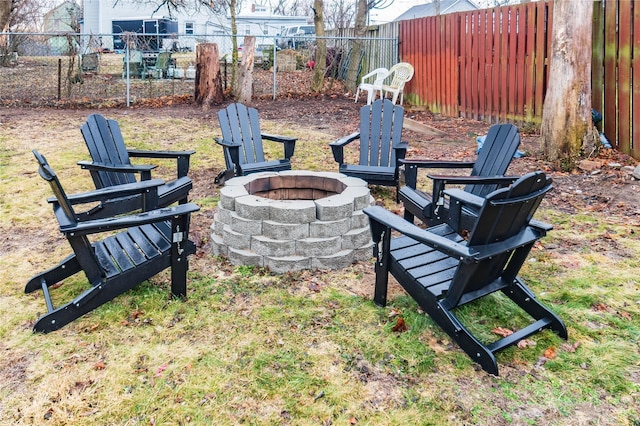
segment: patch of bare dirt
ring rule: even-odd
[[[618,222],[640,225],[640,182],[631,177],[631,171],[639,163],[630,157],[613,150],[605,150],[591,160],[589,169],[565,173],[555,171],[542,159],[539,135],[523,133],[520,150],[526,153],[525,157],[514,159],[507,173],[515,175],[523,174],[534,170],[544,170],[553,177],[555,190],[546,197],[544,203],[565,212],[596,211]],[[361,103],[356,104],[338,81],[324,93],[316,95],[304,93],[303,86],[307,87],[311,73],[300,73],[290,82],[291,88],[284,91],[289,94],[275,100],[268,97],[255,99],[252,106],[258,109],[262,119],[307,126],[340,137],[357,130]],[[411,145],[407,157],[460,160],[473,160],[476,156],[476,137],[487,133],[490,125],[481,121],[445,117],[406,106],[406,117],[443,132],[444,136],[407,130],[403,131],[403,139]],[[141,102],[128,109],[128,114],[141,117],[163,115],[174,118],[187,117],[199,117],[207,121],[215,121],[215,112],[226,104],[205,111],[192,103],[190,97],[180,97],[156,99]],[[193,170],[190,174],[195,183],[192,199],[210,195],[215,176],[220,170]],[[30,115],[37,115],[40,121],[52,108],[1,108],[0,121],[9,121],[13,119],[28,120]],[[208,225],[213,219],[199,214],[201,223],[194,223],[193,237],[197,240],[206,240],[209,233]],[[98,108],[87,108],[83,105],[67,109],[70,115],[86,116]]]

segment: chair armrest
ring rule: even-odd
[[[428,230],[421,229],[413,224],[379,206],[366,207],[363,212],[369,216],[373,242],[379,245],[383,232],[389,234],[389,230],[392,229],[415,240],[455,257],[462,259],[464,261],[471,261],[478,253],[466,246],[466,243],[458,243]]]
[[[75,235],[86,235],[138,226],[170,220],[174,217],[188,215],[199,210],[198,206],[192,203],[188,203],[181,205],[158,209],[132,215],[87,221],[60,226],[60,231],[66,234],[71,232]]]
[[[298,138],[282,136],[277,135],[265,134],[261,134],[263,139],[284,144],[284,158],[289,159],[293,156],[295,148],[295,144]]]
[[[157,187],[165,184],[165,181],[161,179],[153,179],[134,183],[112,186],[81,193],[68,195],[67,197],[72,205],[106,201],[111,199],[147,193],[155,189],[157,192]],[[53,203],[58,201],[56,197],[51,197],[46,201]]]
[[[484,201],[484,198],[470,193],[465,191],[458,188],[453,188],[444,191],[444,194],[450,197],[451,203],[450,205],[453,206],[456,202],[463,206],[470,206],[479,209],[482,205]]]
[[[422,243],[450,256],[458,258],[462,263],[475,262],[505,253],[505,249],[528,245],[545,235],[545,231],[528,225],[519,233],[501,242],[486,244],[477,247],[467,246],[465,241],[459,243],[434,232],[443,229],[441,225],[425,230],[420,228],[379,206],[364,208],[363,212],[369,216],[373,240],[377,247],[382,239],[382,233],[389,235],[391,229]],[[446,229],[450,229],[445,225]]]
[[[130,157],[142,158],[177,159],[177,177],[182,177],[187,176],[190,165],[190,156],[195,154],[196,150],[176,151],[161,151],[139,150],[127,150]]]
[[[395,152],[396,158],[396,169],[400,166],[400,162],[405,158],[409,145],[407,142],[401,141],[401,142],[397,144],[392,146]]]
[[[217,143],[222,146],[228,150],[229,156],[231,159],[232,165],[227,165],[228,168],[234,167],[235,168],[234,172],[239,176],[241,175],[240,165],[239,164],[240,160],[240,156],[239,149],[242,145],[242,144],[235,142],[228,141],[220,138],[214,138]],[[228,161],[228,159],[225,160]]]
[[[445,184],[501,184],[506,186],[512,183],[519,178],[516,176],[466,176],[444,175],[440,175],[428,174],[427,177],[435,181],[441,181]]]
[[[225,140],[221,138],[214,138],[215,142],[224,147],[229,148],[238,148],[243,145],[239,143]]]
[[[406,165],[415,167],[420,168],[472,168],[475,164],[475,162],[465,161],[446,161],[436,160],[416,159],[410,158],[412,159],[404,159],[401,163]]]
[[[405,184],[411,188],[416,189],[417,185],[417,177],[418,169],[423,168],[453,168],[457,169],[466,168],[473,168],[475,162],[447,161],[421,159],[402,159],[398,162],[405,167]]]
[[[276,142],[282,142],[280,143],[290,142],[295,142],[299,138],[276,135],[261,133],[261,137],[264,139]]]
[[[531,219],[529,223],[529,225],[542,231],[547,232],[553,229],[553,225],[543,222],[539,221],[535,219]]]
[[[118,172],[121,173],[141,173],[141,180],[147,180],[151,179],[151,171],[158,166],[154,165],[112,165],[103,163],[86,161],[80,161],[76,163],[83,169],[86,169],[92,171]]]
[[[474,256],[474,261],[481,261],[499,255],[504,254],[507,250],[527,245],[532,243],[546,235],[546,230],[531,225],[531,223],[517,234],[500,242],[485,244],[476,248],[476,254]],[[474,251],[474,246],[469,248]]]
[[[344,160],[344,152],[343,150],[345,146],[355,140],[360,138],[360,132],[355,132],[347,136],[341,138],[329,144],[332,150],[333,156],[335,161],[339,164],[343,164]]]
[[[177,151],[158,151],[146,150],[128,149],[127,151],[130,157],[147,158],[164,158],[168,159],[172,158],[189,157],[197,152],[195,150]]]
[[[433,181],[432,198],[437,206],[444,206],[444,196],[445,186],[448,184],[501,184],[505,186],[513,182],[519,178],[517,177],[493,176],[486,177],[482,176],[466,176],[444,175],[432,175],[430,174],[426,176]]]
[[[394,145],[393,144],[393,149],[400,150],[404,150],[406,151],[409,147],[409,143],[404,141],[402,141],[398,143]]]

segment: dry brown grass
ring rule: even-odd
[[[373,268],[366,261],[340,271],[275,275],[245,267],[235,268],[208,253],[206,244],[218,191],[211,180],[224,167],[220,150],[212,141],[218,126],[213,114],[196,113],[190,105],[156,109],[102,110],[103,114],[118,120],[128,141],[139,148],[196,149],[191,172],[195,185],[191,198],[203,208],[193,219],[193,235],[201,244],[198,252],[191,260],[188,301],[169,301],[166,272],[53,334],[41,335],[31,333],[32,321],[45,309],[41,295],[23,295],[24,282],[32,275],[54,264],[70,251],[67,242],[59,234],[46,199],[50,189],[38,175],[30,150],[36,148],[46,155],[70,193],[92,188],[90,178],[74,164],[88,156],[78,129],[90,110],[0,110],[0,257],[0,424],[328,424],[637,424],[639,392],[637,269],[640,247],[637,234],[606,218],[547,210],[542,214],[557,227],[523,272],[546,303],[551,303],[569,325],[569,346],[546,332],[536,339],[539,347],[508,351],[499,357],[502,377],[490,377],[480,370],[393,285],[390,306],[401,311],[411,326],[407,333],[391,333],[393,318],[371,303]],[[300,136],[293,167],[328,170],[336,168],[325,144],[351,124],[338,121],[312,126],[275,119],[263,119],[264,131]],[[537,366],[542,351],[555,345],[559,358]],[[79,288],[85,279],[80,275],[64,287]],[[376,192],[381,201],[394,208],[388,193]],[[172,167],[163,166],[159,174],[169,176]]]

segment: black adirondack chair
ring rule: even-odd
[[[42,289],[48,312],[36,321],[34,331],[47,333],[58,329],[116,297],[167,268],[171,268],[171,293],[177,297],[186,298],[186,277],[188,266],[187,257],[195,252],[195,244],[188,239],[190,214],[200,209],[194,204],[190,203],[157,209],[157,191],[164,181],[157,179],[137,183],[114,186],[85,193],[67,196],[56,175],[43,155],[34,150],[34,154],[39,164],[39,173],[50,185],[56,197],[49,200],[59,223],[60,230],[67,238],[74,253],[62,260],[58,265],[31,278],[26,285],[25,294]],[[148,208],[147,212],[130,215],[121,215],[104,219],[82,220],[83,216],[75,211],[74,205],[97,202],[116,197],[128,196],[133,194],[143,194]],[[90,288],[70,301],[56,308],[52,304],[48,288],[81,271],[87,276]],[[88,236],[105,233],[106,237],[91,243]]]
[[[189,170],[190,158],[196,151],[161,151],[131,150],[127,149],[117,120],[107,119],[99,114],[91,114],[81,128],[81,132],[93,161],[82,161],[78,163],[82,168],[90,171],[94,184],[97,189],[118,185],[138,182],[137,175],[142,180],[149,180],[156,165],[132,164],[130,158],[170,159],[176,161],[176,179],[167,182],[158,188],[158,207],[165,207],[177,202],[184,205],[188,200],[188,194],[193,185],[191,180],[187,175]],[[93,217],[112,217],[115,211],[131,211],[141,208],[142,197],[139,195],[111,200],[106,200],[95,208],[86,213]]]
[[[404,218],[412,223],[415,216],[431,227],[446,220],[448,209],[444,201],[443,192],[448,184],[466,185],[464,191],[479,196],[484,196],[500,187],[508,185],[514,181],[516,177],[505,177],[504,175],[520,143],[520,135],[517,127],[511,124],[492,125],[475,162],[444,161],[432,160],[414,160],[410,159],[402,160],[405,170],[405,185],[400,189],[398,198],[404,205]],[[417,189],[418,168],[441,169],[455,169],[472,168],[470,176],[459,176],[428,174],[432,182],[432,190],[431,195]],[[465,212],[472,220],[475,213],[469,207]]]
[[[378,99],[370,105],[363,106],[360,110],[360,130],[335,141],[330,144],[335,161],[339,164],[339,172],[349,176],[360,178],[366,181],[370,184],[388,186],[398,186],[398,175],[399,161],[405,157],[408,144],[401,141],[404,116],[404,107],[393,104],[389,99]],[[344,148],[347,144],[360,139],[359,164],[349,164],[345,162]]]
[[[296,138],[261,133],[258,112],[255,108],[249,108],[239,103],[232,103],[226,108],[219,111],[218,116],[222,134],[222,138],[215,138],[216,142],[222,146],[226,164],[226,170],[219,174],[215,183],[220,183],[234,176],[242,176],[258,172],[291,170],[291,164],[290,160],[294,153]],[[275,142],[283,144],[284,152],[284,158],[275,160],[265,160],[263,140]]]
[[[487,372],[498,375],[498,368],[494,354],[543,329],[550,328],[566,339],[568,333],[563,323],[555,314],[538,302],[532,292],[517,275],[534,243],[550,230],[551,226],[531,219],[547,191],[551,189],[551,181],[543,172],[534,172],[521,177],[511,187],[499,189],[482,198],[456,188],[444,192],[450,197],[452,212],[450,221],[424,230],[378,206],[363,210],[369,216],[374,244],[376,278],[374,302],[382,307],[386,305],[388,273],[392,274],[419,305],[465,352]],[[484,343],[474,336],[456,315],[455,309],[499,290],[532,317],[534,322],[495,342]],[[479,210],[476,222],[466,240],[456,232],[462,208],[466,204],[471,204]],[[391,238],[392,231],[397,231],[401,236]],[[486,303],[506,303],[497,299]]]

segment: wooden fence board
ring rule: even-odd
[[[602,112],[603,102],[603,78],[604,74],[603,70],[604,50],[604,34],[603,30],[604,20],[604,8],[602,0],[594,2],[593,19],[592,56],[592,107],[596,110]]]
[[[535,112],[534,110],[535,76],[535,32],[536,8],[524,8],[523,11],[526,15],[526,38],[525,75],[524,84],[525,82],[524,105],[524,119],[532,123]]]
[[[547,56],[547,45],[546,41],[547,25],[547,9],[544,2],[536,2],[536,14],[536,25],[532,30],[534,31],[535,39],[535,110],[534,112],[535,122],[541,122],[544,94],[546,89],[545,84],[546,80],[545,75],[545,63]]]
[[[509,14],[507,8],[501,8],[502,21],[501,24],[501,48],[500,71],[501,78],[500,87],[501,95],[500,93],[501,101],[500,108],[501,110],[499,120],[502,121],[507,121],[508,99],[508,65],[507,58],[509,54]]]
[[[534,2],[404,21],[394,25],[400,39],[400,59],[411,61],[417,72],[406,91],[412,101],[446,115],[480,119],[490,122],[500,121],[540,123],[544,105],[544,95],[549,79],[549,55],[551,51],[554,0]],[[640,159],[640,58],[640,1],[596,0],[594,4],[592,74],[592,106],[603,114],[603,131],[612,144],[622,151]]]
[[[617,12],[615,7],[605,7],[605,23],[604,27],[605,47],[604,78],[609,84],[605,84],[603,113],[604,117],[604,132],[613,145],[617,143],[616,97],[617,88],[616,77],[617,30]]]
[[[516,13],[516,20],[517,50],[519,54],[515,57],[516,65],[516,89],[515,117],[524,117],[524,107],[525,101],[524,97],[525,87],[526,66],[525,62],[526,52],[526,12],[527,4],[514,6],[514,10]]]
[[[618,47],[618,64],[617,68],[618,72],[618,143],[624,145],[629,145],[630,135],[631,84],[631,53],[632,45],[631,30],[632,2],[619,2]]]
[[[633,48],[632,71],[634,86],[632,102],[632,123],[633,127],[631,132],[632,136],[630,140],[629,152],[635,159],[640,159],[640,7],[634,2],[633,13],[633,35],[634,39]]]
[[[491,113],[491,123],[499,122],[500,103],[501,71],[500,64],[502,52],[501,49],[501,40],[500,36],[501,30],[502,14],[499,8],[494,8],[490,10],[494,18],[493,26],[494,26],[492,45],[493,49],[492,68],[491,74],[492,76],[492,83],[491,102],[492,106]]]

